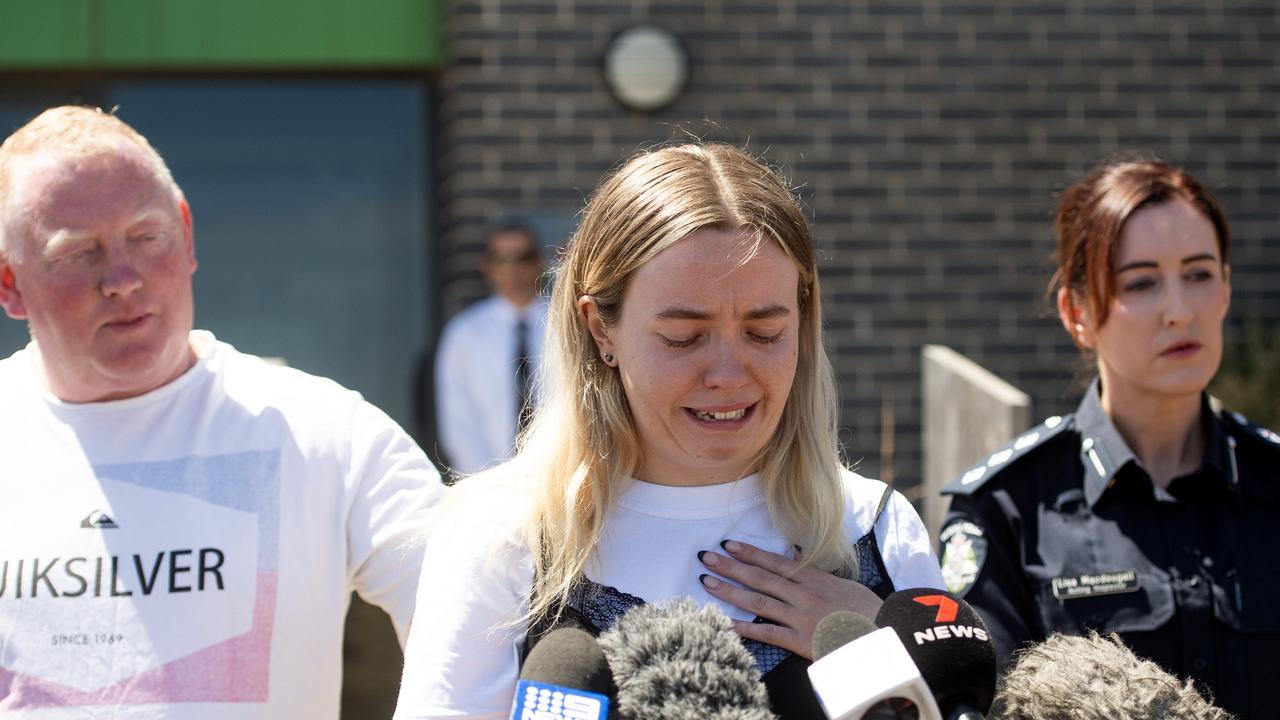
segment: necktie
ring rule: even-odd
[[[517,433],[522,432],[527,424],[532,411],[530,404],[529,352],[528,337],[528,325],[522,317],[516,324],[516,385],[518,405],[517,410]]]

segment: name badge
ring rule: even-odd
[[[1061,601],[1089,597],[1135,592],[1140,588],[1135,569],[1119,571],[1085,574],[1073,577],[1056,577],[1051,580],[1053,596]]]

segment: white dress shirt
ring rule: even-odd
[[[530,379],[537,378],[543,352],[548,303],[542,296],[521,310],[496,294],[469,306],[446,324],[438,346],[435,365],[436,400],[439,438],[454,473],[470,474],[508,458],[513,450],[520,400],[516,367],[517,323],[522,319],[526,322]]]

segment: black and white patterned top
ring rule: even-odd
[[[805,718],[825,718],[808,682],[806,670],[809,662],[782,648],[755,640],[744,639],[743,643],[754,659],[768,690],[774,711],[785,720]],[[576,626],[596,636],[610,628],[628,611],[646,603],[643,599],[614,587],[603,585],[582,576],[572,590],[566,608],[555,627]],[[875,527],[892,495],[892,489],[886,487],[876,511],[871,529],[853,544],[858,565],[857,580],[883,599],[896,590],[883,560],[875,534]],[[554,628],[547,624],[530,628],[525,649],[525,655],[547,633]],[[770,622],[757,616],[753,622]]]

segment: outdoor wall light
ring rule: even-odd
[[[685,87],[689,79],[688,55],[679,39],[671,32],[655,25],[645,24],[629,27],[614,35],[606,49],[604,59],[604,79],[611,93],[625,108],[640,112],[654,112],[674,103]]]

